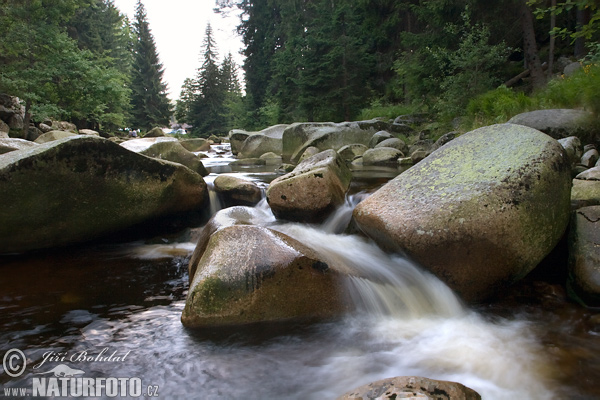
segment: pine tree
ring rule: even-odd
[[[197,73],[197,93],[191,107],[191,111],[188,119],[192,126],[194,134],[199,136],[206,137],[212,134],[224,134],[225,124],[223,116],[223,106],[225,95],[225,91],[222,84],[221,72],[217,63],[218,56],[216,46],[213,38],[212,27],[208,23],[206,30],[203,46],[204,50],[202,64]]]
[[[131,101],[132,127],[136,128],[149,129],[155,126],[163,126],[167,124],[171,115],[170,104],[167,95],[167,87],[163,80],[164,69],[159,60],[155,43],[149,27],[146,12],[141,0],[138,0],[134,25],[134,32],[137,39],[134,44],[131,86],[132,92]]]

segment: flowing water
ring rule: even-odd
[[[349,222],[352,208],[369,193],[366,185],[356,181],[346,204],[320,226],[276,222],[265,203],[258,204],[260,223],[293,237],[324,254],[361,272],[361,277],[348,281],[359,311],[341,319],[320,324],[266,328],[261,332],[241,330],[234,333],[212,335],[185,329],[179,322],[188,287],[187,263],[195,246],[186,235],[122,244],[90,245],[31,255],[0,258],[0,357],[14,347],[26,353],[28,366],[24,374],[14,378],[0,372],[0,387],[30,387],[36,371],[48,371],[61,362],[50,359],[42,364],[48,354],[62,354],[69,366],[84,371],[86,377],[139,377],[145,386],[158,386],[160,398],[245,399],[332,399],[360,385],[389,377],[412,375],[460,382],[478,391],[486,399],[581,399],[600,398],[597,381],[600,376],[600,322],[595,315],[567,301],[560,285],[538,281],[526,281],[499,301],[471,309],[463,306],[447,287],[403,256],[387,254],[359,235],[342,234]],[[230,156],[222,146],[204,163],[212,173],[206,178],[210,185],[217,173],[232,173],[260,182],[263,187],[276,175],[267,169],[230,168]],[[70,362],[69,358],[82,355],[115,354],[126,359]]]

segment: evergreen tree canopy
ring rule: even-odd
[[[132,91],[131,98],[131,123],[134,128],[150,129],[151,127],[168,125],[171,114],[170,104],[167,94],[167,87],[163,80],[164,69],[159,60],[155,42],[150,29],[144,5],[138,0],[134,25],[134,33],[136,37],[133,49],[133,61],[131,73],[131,87]]]

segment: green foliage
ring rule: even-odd
[[[362,109],[358,116],[358,120],[368,120],[376,118],[392,119],[392,120],[399,116],[414,113],[417,109],[413,106],[402,104],[385,104],[378,100],[373,101],[369,107]]]
[[[147,129],[156,126],[164,126],[168,124],[171,114],[170,103],[167,97],[167,87],[163,80],[164,69],[158,58],[156,46],[148,24],[145,8],[140,0],[138,0],[134,25],[134,30],[136,37],[133,50],[133,62],[131,72],[131,87],[132,91],[131,100],[131,122],[133,127]]]
[[[549,82],[546,88],[535,95],[535,97],[541,108],[563,107],[574,108],[582,107],[600,116],[600,84],[600,64],[585,64],[582,68],[569,77],[562,76]]]
[[[466,125],[470,125],[471,127],[487,125],[498,123],[504,123],[516,114],[535,108],[535,101],[520,91],[516,91],[503,85],[495,89],[487,92],[472,99],[466,108],[467,114],[465,118]]]

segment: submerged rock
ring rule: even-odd
[[[442,400],[481,400],[481,396],[473,390],[459,383],[447,381],[434,380],[428,378],[413,376],[399,377],[386,379],[364,385],[341,396],[336,400],[352,400],[383,399],[419,399]]]
[[[335,208],[344,203],[345,194],[349,187],[351,178],[351,173],[345,163],[334,150],[327,150],[311,157],[300,163],[292,172],[277,178],[270,184],[267,190],[267,200],[276,218],[305,222],[311,222],[320,221],[330,214]]]
[[[195,328],[241,325],[252,323],[319,319],[337,316],[348,310],[348,301],[342,288],[342,275],[334,270],[313,251],[296,240],[278,232],[262,227],[243,225],[233,225],[218,230],[210,236],[206,248],[197,264],[181,319],[185,326]]]
[[[600,249],[597,247],[600,242],[600,206],[590,206],[581,208],[574,212],[571,221],[571,227],[569,237],[569,272],[567,285],[571,295],[585,305],[597,307],[600,306]]]
[[[512,124],[501,124],[478,129],[453,140],[416,165],[394,179],[357,206],[353,214],[358,227],[383,247],[393,251],[405,251],[418,262],[431,271],[466,300],[475,301],[484,299],[526,275],[553,249],[565,231],[568,222],[571,184],[569,161],[563,149],[557,141],[534,129]]]
[[[0,181],[3,189],[0,193],[0,221],[0,253],[18,252],[59,246],[86,241],[169,215],[202,209],[206,196],[206,185],[201,176],[179,164],[157,160],[131,152],[108,140],[92,136],[75,136],[4,154],[0,158]]]

